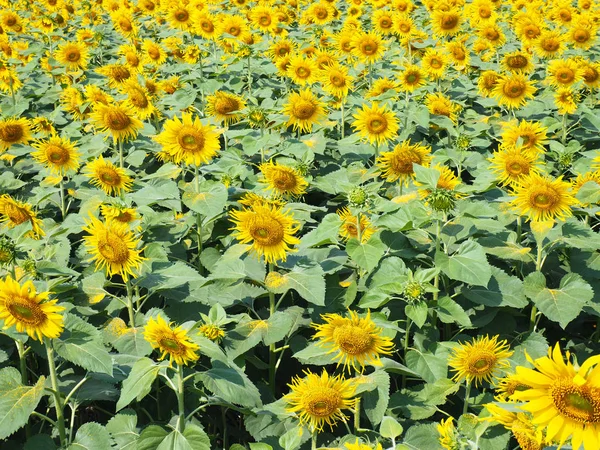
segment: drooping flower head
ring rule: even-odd
[[[200,347],[190,339],[186,330],[179,326],[172,328],[170,324],[165,321],[159,314],[156,319],[150,318],[144,329],[144,339],[149,342],[153,348],[157,349],[161,352],[160,361],[169,355],[171,364],[174,362],[180,365],[186,365],[197,360],[200,356],[196,353]]]

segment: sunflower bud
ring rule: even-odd
[[[8,265],[12,263],[15,259],[16,255],[16,247],[13,241],[6,237],[0,237],[0,266]]]
[[[572,165],[573,161],[573,153],[567,152],[560,154],[558,158],[558,163],[561,170],[562,171],[568,170]]]
[[[212,324],[203,324],[199,329],[199,334],[214,342],[219,342],[225,335],[225,331],[220,327],[216,325]]]
[[[366,206],[368,199],[368,195],[367,191],[363,188],[359,186],[352,189],[348,195],[348,200],[351,206],[357,207]]]
[[[426,291],[425,285],[423,283],[416,281],[409,281],[405,286],[402,293],[403,296],[408,303],[415,303],[424,299],[424,295]]]
[[[261,108],[254,108],[249,111],[247,118],[249,125],[253,128],[261,128],[265,126],[267,119],[267,115],[265,110]]]
[[[463,151],[467,150],[469,148],[471,144],[471,140],[468,136],[464,135],[459,135],[456,139],[455,143],[458,150]]]
[[[426,197],[426,201],[435,211],[444,212],[446,213],[450,211],[454,208],[456,202],[456,198],[453,191],[441,188],[436,188]]]
[[[28,258],[21,265],[22,269],[27,273],[34,278],[36,278],[38,274],[35,260]]]

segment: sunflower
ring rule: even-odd
[[[132,108],[123,103],[110,105],[98,104],[95,106],[91,117],[95,124],[101,132],[110,132],[113,138],[114,142],[123,142],[136,137],[139,129],[143,128],[143,123],[136,117]]]
[[[376,79],[373,83],[371,87],[364,96],[370,99],[378,96],[390,91],[396,92],[399,87],[399,83],[386,77]]]
[[[105,268],[108,275],[120,274],[124,281],[128,281],[129,276],[135,278],[138,276],[134,271],[134,269],[138,270],[145,258],[140,255],[141,250],[136,249],[140,243],[140,239],[136,239],[134,235],[129,229],[127,224],[116,221],[111,221],[104,223],[94,217],[91,217],[91,222],[86,222],[86,226],[82,229],[91,235],[83,237],[88,252],[92,254],[90,261],[95,261],[95,270],[102,270]]]
[[[57,49],[55,59],[67,67],[67,71],[85,70],[87,68],[88,60],[88,50],[86,46],[78,42],[69,42],[65,43]]]
[[[409,38],[415,30],[415,25],[412,18],[406,14],[402,13],[398,13],[394,15],[394,34],[401,38]]]
[[[593,172],[587,172],[583,174],[578,174],[576,178],[571,181],[573,189],[573,195],[577,195],[577,194],[583,185],[589,182],[596,184],[596,189],[600,190],[600,170]],[[587,203],[580,202],[581,206],[585,207],[591,206]]]
[[[56,305],[57,300],[48,300],[49,292],[43,292],[37,293],[33,281],[28,281],[21,285],[9,275],[4,280],[0,280],[0,319],[4,319],[4,330],[15,325],[17,332],[25,332],[33,339],[42,342],[44,338],[59,338],[64,328],[62,311],[66,308]]]
[[[341,375],[331,377],[324,368],[320,376],[307,370],[304,378],[295,377],[289,385],[291,392],[284,396],[287,406],[286,411],[298,415],[301,426],[307,424],[313,432],[322,431],[326,422],[332,429],[338,420],[347,421],[347,416],[340,410],[354,408],[355,402],[354,398],[356,388],[352,380],[347,380]]]
[[[511,147],[497,150],[490,159],[492,172],[496,174],[497,178],[501,185],[516,185],[520,182],[522,178],[532,173],[539,173],[539,162],[534,154],[525,152],[522,147]]]
[[[277,16],[274,9],[268,6],[256,5],[250,12],[250,19],[254,28],[258,30],[263,32],[270,33],[274,31],[279,25]]]
[[[578,93],[567,87],[568,88],[559,88],[554,95],[554,100],[556,105],[558,109],[558,113],[562,115],[567,114],[574,114],[578,108],[579,97]]]
[[[502,146],[506,148],[520,148],[526,153],[536,156],[541,153],[545,152],[545,146],[548,142],[547,135],[547,128],[538,122],[522,120],[519,122],[510,122],[503,124],[504,129],[501,135]]]
[[[205,10],[199,10],[193,12],[193,18],[192,22],[195,32],[200,36],[208,40],[215,40],[218,32],[216,24],[218,19],[212,14]]]
[[[379,107],[377,102],[373,102],[371,106],[364,104],[357,114],[352,115],[356,119],[352,125],[359,133],[361,137],[365,138],[371,143],[381,144],[396,137],[399,129],[398,120],[393,111],[387,109],[387,106]]]
[[[529,389],[531,386],[525,384],[514,374],[509,374],[497,380],[495,384],[496,396],[495,398],[499,399],[503,401],[508,401],[513,394],[518,391],[523,391]]]
[[[117,194],[118,196],[123,191],[127,192],[130,191],[133,181],[122,168],[115,166],[111,161],[105,160],[101,155],[96,159],[86,165],[86,176],[91,179],[91,184],[102,189],[104,191],[109,195]]]
[[[216,91],[215,93],[207,97],[206,114],[215,118],[218,122],[222,123],[226,126],[239,122],[243,117],[242,110],[247,107],[244,99],[237,95],[222,91]]]
[[[332,5],[325,1],[318,1],[310,4],[304,13],[303,19],[305,23],[312,23],[318,25],[325,25],[333,20],[335,16],[335,10]]]
[[[459,436],[453,422],[454,418],[450,417],[447,418],[442,420],[436,427],[439,434],[439,442],[442,448],[446,450],[460,450]]]
[[[504,55],[502,61],[502,66],[504,70],[515,73],[516,72],[527,74],[533,71],[535,67],[532,61],[531,55],[526,52],[522,51],[514,51]]]
[[[143,41],[144,57],[144,63],[156,66],[160,66],[166,61],[167,57],[167,53],[163,47],[157,43],[151,40],[147,39]]]
[[[434,33],[441,36],[452,36],[460,33],[462,20],[462,15],[457,9],[450,9],[448,10],[437,10],[432,13],[431,18],[431,26]]]
[[[250,209],[238,210],[231,213],[232,220],[234,224],[235,236],[242,244],[251,244],[249,250],[253,250],[259,257],[264,255],[266,263],[274,263],[287,260],[287,252],[293,251],[290,245],[300,244],[300,240],[293,235],[299,230],[299,223],[294,219],[292,214],[284,211],[281,207],[259,204],[255,204]]]
[[[484,97],[492,97],[494,89],[502,76],[497,72],[492,70],[488,70],[481,72],[478,82],[478,90],[480,95]]]
[[[0,195],[0,222],[5,224],[9,229],[29,221],[33,230],[27,234],[36,239],[45,235],[45,234],[41,227],[42,222],[41,221],[33,210],[31,204],[25,202],[21,202],[14,199],[8,194]]]
[[[565,87],[569,87],[583,79],[583,75],[578,64],[572,59],[558,59],[550,61],[547,67],[547,72],[546,83],[556,88]]]
[[[294,52],[296,48],[295,42],[286,38],[282,38],[284,39],[279,39],[273,42],[269,48],[269,54],[273,60],[274,59],[281,58],[287,56],[291,56]]]
[[[306,188],[308,184],[297,169],[282,164],[274,163],[272,160],[260,165],[259,169],[262,173],[263,177],[260,181],[268,184],[269,189],[279,196],[286,196],[297,197],[306,193]]]
[[[471,342],[463,343],[453,349],[452,354],[448,361],[449,365],[456,373],[452,379],[454,381],[459,382],[465,379],[470,384],[474,379],[476,387],[484,381],[490,382],[497,377],[498,374],[510,366],[508,359],[514,353],[509,348],[506,340],[498,342],[498,336],[491,337],[487,336],[480,336]]]
[[[319,71],[316,61],[312,59],[307,59],[300,55],[295,55],[290,58],[287,68],[287,76],[295,83],[302,86],[313,83],[317,80]]]
[[[223,14],[220,19],[217,25],[217,34],[223,43],[231,45],[235,45],[246,40],[251,34],[248,22],[246,18],[238,15],[229,15]]]
[[[68,170],[72,170],[76,171],[79,167],[79,160],[80,154],[73,143],[68,139],[64,139],[58,136],[52,136],[47,140],[35,142],[32,146],[37,150],[31,154],[39,163],[49,168],[51,172],[59,175],[64,176]]]
[[[537,90],[534,85],[534,82],[529,80],[524,74],[518,73],[514,73],[509,75],[501,76],[498,80],[492,92],[493,96],[497,98],[500,106],[505,106],[510,109],[518,108],[526,104],[528,98],[532,98]]]
[[[533,49],[538,56],[544,58],[552,58],[561,54],[565,49],[565,37],[557,30],[545,30],[547,31],[542,31],[536,40]]]
[[[0,120],[0,153],[15,144],[25,144],[31,140],[31,125],[28,119],[24,118],[17,119],[6,119]]]
[[[56,129],[55,131],[54,125],[52,121],[46,117],[39,116],[41,117],[36,117],[31,120],[31,129],[35,132],[42,133],[46,135],[52,135],[56,134]]]
[[[594,44],[597,38],[598,28],[596,24],[585,19],[577,19],[568,29],[566,38],[572,43],[573,47],[583,50],[589,50]]]
[[[129,11],[121,10],[114,12],[111,17],[114,27],[117,32],[127,39],[133,39],[138,33],[138,29],[135,25],[134,20],[132,15]]]
[[[537,222],[547,222],[556,219],[564,220],[567,217],[572,215],[571,208],[577,201],[573,195],[570,183],[562,180],[562,177],[555,179],[535,173],[531,174],[522,178],[519,184],[514,187],[514,198],[511,205],[516,212],[520,215],[526,215],[531,220]]]
[[[198,330],[198,334],[201,335],[214,342],[220,342],[225,336],[225,331],[219,326],[214,324],[208,323],[204,323],[206,324],[201,325]]]
[[[269,206],[280,208],[285,206],[286,202],[283,198],[279,197],[272,197],[268,198],[256,193],[252,192],[247,192],[237,201],[242,205],[247,206],[252,208],[256,205]]]
[[[439,50],[429,48],[425,53],[422,58],[421,63],[424,69],[428,76],[435,80],[442,78],[445,74],[447,67],[448,63],[448,59],[446,55]]]
[[[363,32],[365,31],[356,33],[351,42],[352,48],[352,53],[357,59],[366,64],[371,64],[382,58],[385,51],[385,48],[381,36],[375,32]]]
[[[457,112],[461,109],[459,105],[455,103],[448,97],[441,93],[431,93],[427,95],[425,103],[430,113],[434,115],[439,115],[448,117],[452,122],[457,123]]]
[[[372,28],[378,33],[385,36],[389,35],[393,33],[394,25],[394,17],[392,13],[386,10],[379,9],[375,11],[372,15],[371,20]]]
[[[140,120],[145,120],[152,116],[157,114],[158,112],[152,101],[149,93],[146,88],[141,85],[135,80],[130,80],[122,85],[122,91],[128,95],[127,99],[123,102],[123,106],[127,109],[131,110]]]
[[[200,347],[190,339],[186,330],[179,326],[172,328],[170,323],[166,322],[160,314],[155,319],[151,317],[144,328],[144,338],[153,348],[158,349],[161,353],[159,360],[163,360],[168,355],[170,359],[170,365],[174,362],[180,365],[185,365],[196,361],[200,356],[196,353]]]
[[[431,153],[431,148],[417,144],[411,144],[409,140],[396,145],[393,151],[385,152],[377,159],[377,165],[381,172],[381,176],[389,182],[393,182],[399,179],[401,184],[408,184],[408,180],[415,177],[413,164],[417,164],[428,168],[432,158]]]
[[[409,64],[404,66],[398,77],[399,77],[399,89],[404,92],[412,92],[421,87],[426,85],[427,81],[426,76],[417,65]]]
[[[169,24],[172,28],[179,29],[185,31],[187,31],[191,29],[193,23],[192,20],[192,12],[191,5],[186,5],[182,2],[177,2],[175,5],[170,7],[167,11],[166,18]]]
[[[337,213],[342,223],[340,227],[339,234],[343,240],[354,239],[359,239],[359,229],[357,217],[353,215],[348,208],[345,207],[337,211]],[[360,216],[360,243],[366,243],[377,229],[371,225],[371,222],[363,212]]]
[[[470,60],[470,56],[468,48],[465,45],[464,40],[459,40],[451,41],[446,43],[445,48],[447,52],[450,59],[454,64],[455,69],[460,70],[465,70],[469,66]]]
[[[137,220],[139,220],[140,217],[138,213],[135,208],[130,208],[120,205],[116,205],[104,204],[100,206],[100,210],[102,215],[105,219],[108,222],[113,220],[118,222],[128,224]]]
[[[487,42],[491,47],[493,49],[502,47],[506,42],[506,37],[499,24],[495,23],[490,23],[481,27],[478,32],[479,37]]]
[[[326,322],[322,324],[314,324],[310,325],[317,330],[313,338],[319,340],[319,345],[328,349],[328,354],[335,353],[334,359],[338,364],[343,364],[344,369],[352,367],[357,371],[362,371],[366,365],[381,366],[380,355],[391,355],[394,345],[390,337],[381,336],[382,328],[377,327],[370,317],[370,310],[364,318],[360,318],[356,312],[349,311],[350,317],[344,317],[337,314],[325,314],[320,317]]]
[[[380,443],[377,443],[375,447],[369,444],[362,444],[358,438],[357,437],[355,443],[352,443],[348,442],[344,444],[345,449],[343,450],[383,450],[383,448]]]
[[[532,414],[532,423],[545,432],[545,440],[558,442],[560,448],[570,437],[572,449],[579,450],[582,446],[586,450],[594,450],[600,448],[600,396],[598,356],[589,357],[578,369],[569,361],[570,353],[566,352],[566,364],[558,343],[554,348],[550,348],[547,356],[533,360],[528,357],[529,362],[533,364],[533,369],[520,366],[516,367],[516,376],[531,388],[525,391],[515,392],[511,398],[524,403],[519,408]]]
[[[110,88],[117,88],[130,79],[135,72],[131,70],[127,65],[119,64],[109,64],[96,69],[96,72],[108,78],[108,84]]]
[[[551,442],[546,442],[543,433],[532,423],[532,419],[530,415],[519,410],[514,411],[515,409],[514,405],[505,403],[489,403],[484,405],[486,409],[491,415],[487,420],[499,423],[512,432],[521,449],[528,450],[542,450],[551,445]]]
[[[348,75],[348,70],[345,66],[336,63],[328,66],[321,72],[320,81],[324,91],[333,96],[340,99],[345,98],[350,90],[352,90],[354,77]]]
[[[585,86],[591,89],[598,89],[600,86],[600,62],[582,61],[580,64],[580,68]]]
[[[306,131],[308,132],[312,131],[312,126],[325,117],[324,105],[308,88],[298,92],[292,92],[288,98],[288,102],[284,105],[283,114],[290,116],[286,126],[292,125],[294,130]]]
[[[219,135],[211,125],[203,125],[198,117],[193,117],[190,113],[183,112],[181,121],[177,116],[165,122],[163,131],[153,139],[162,145],[165,152],[172,157],[174,162],[178,164],[184,162],[189,165],[193,164],[197,166],[209,163],[217,154],[220,149]]]
[[[104,91],[98,86],[93,84],[89,84],[85,86],[85,101],[89,102],[91,105],[93,107],[99,104],[107,105],[115,101],[112,96]]]
[[[544,20],[537,15],[533,16],[524,16],[517,20],[515,26],[515,32],[518,36],[528,47],[534,44],[544,30],[539,24],[543,24]]]

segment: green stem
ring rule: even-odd
[[[345,97],[342,97],[340,110],[341,114],[340,126],[341,130],[341,139],[345,138],[344,137],[345,131],[345,108],[344,110]]]
[[[61,216],[63,220],[64,221],[66,214],[65,198],[64,187],[64,180],[62,176],[61,177],[59,188],[60,204],[61,212]]]
[[[135,317],[133,303],[133,296],[131,282],[132,281],[128,280],[126,281],[127,299],[127,305],[129,320],[131,328],[135,328]]]
[[[519,245],[521,244],[522,236],[522,223],[521,216],[518,216],[517,219],[517,228],[516,233],[517,231],[517,237],[516,241]]]
[[[178,432],[183,433],[185,429],[185,422],[186,418],[185,414],[184,395],[184,386],[183,365],[178,364],[177,368],[178,378],[177,376],[178,381],[176,394],[177,394],[179,416],[178,421]]]
[[[124,164],[123,145],[123,141],[119,140],[118,143],[119,160],[120,164],[120,168],[122,169],[124,168]]]
[[[311,438],[311,450],[317,450],[317,433],[314,429]]]
[[[467,380],[465,387],[465,395],[463,409],[463,415],[467,413],[469,404],[469,401],[471,389],[471,383]]]
[[[16,344],[18,352],[19,357],[21,377],[23,385],[28,385],[27,367],[26,362],[26,355],[25,346],[23,342],[16,340]]]
[[[362,214],[360,210],[357,214],[357,222],[356,226],[357,230],[357,238],[360,244],[362,244],[362,237],[361,220],[361,216]]]
[[[566,145],[567,137],[567,123],[568,115],[566,112],[563,116],[562,125],[562,132],[561,143],[564,145],[562,146]]]
[[[361,398],[359,395],[356,399],[354,413],[354,432],[357,434],[363,430],[360,427],[360,412]]]
[[[441,224],[440,220],[436,220],[435,245],[435,256],[439,253],[441,248],[440,241],[441,228]],[[439,283],[440,275],[438,271],[434,278],[434,284],[435,290],[433,293],[434,307],[436,307],[439,296]],[[437,320],[437,313],[435,309],[433,311],[433,323],[435,327]]]
[[[409,333],[411,325],[411,320],[408,316],[406,319],[406,325],[405,332],[403,350],[404,348],[404,361],[406,361],[406,356],[408,351],[410,340],[410,335]],[[402,389],[406,388],[407,377],[405,373],[402,376]]]
[[[540,272],[543,264],[543,251],[542,242],[537,242],[536,270],[536,272]],[[530,318],[530,328],[529,326],[531,332],[535,331],[536,321],[538,310],[536,305],[534,304],[531,311]]]
[[[275,380],[276,376],[276,364],[277,360],[276,353],[276,347],[274,343],[269,346],[269,384],[271,387],[273,393],[275,396],[276,390]],[[269,316],[272,317],[276,310],[275,298],[275,294],[269,289]],[[274,270],[274,264],[269,262],[268,269],[268,273],[272,273]]]
[[[55,407],[57,420],[56,421],[58,429],[61,447],[66,446],[66,436],[64,416],[64,407],[59,387],[54,358],[54,352],[51,340],[46,338],[45,341],[45,345],[47,353],[49,372],[54,398]]]
[[[229,448],[228,443],[228,430],[226,416],[227,408],[226,408],[222,406],[221,409],[222,420],[223,426],[223,434],[222,438],[223,444],[223,450],[227,450]]]
[[[202,252],[203,247],[202,240],[202,217],[200,213],[196,212],[196,221],[197,229],[196,227],[198,246],[198,257],[197,266],[198,270],[201,275],[203,274],[203,268],[200,257]],[[200,193],[199,180],[199,168],[197,164],[195,167],[195,189],[197,193]]]

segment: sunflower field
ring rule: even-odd
[[[0,449],[5,450],[487,450],[600,450],[600,0],[0,0]]]

